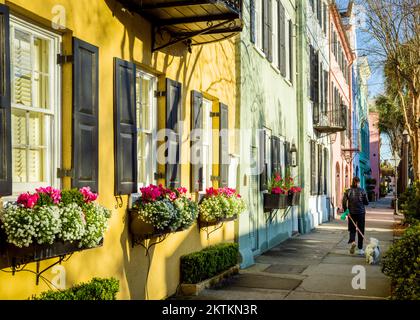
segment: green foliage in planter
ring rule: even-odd
[[[387,252],[383,259],[382,271],[391,278],[392,288],[392,298],[398,300],[420,300],[420,225],[415,225],[406,230],[402,238],[396,241]]]
[[[74,188],[75,189],[67,190],[62,190],[61,193],[61,206],[65,207],[73,203],[75,203],[80,207],[84,207],[85,203],[84,200],[83,195],[78,189]]]
[[[198,252],[195,252],[181,257],[181,280],[183,283],[194,284],[210,278],[234,266],[238,263],[239,249],[238,244],[234,243],[225,243],[208,247]]]
[[[72,287],[66,290],[56,291],[49,291],[41,293],[39,296],[33,296],[31,300],[116,300],[116,296],[119,290],[119,281],[114,278],[104,279],[98,278],[94,278],[88,283],[83,283]]]
[[[420,222],[420,181],[416,181],[411,187],[407,188],[405,192],[399,196],[399,203],[403,211],[406,223],[410,224],[414,224]]]

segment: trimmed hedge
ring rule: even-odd
[[[83,283],[72,287],[66,290],[56,291],[49,291],[41,293],[39,296],[33,296],[31,300],[116,300],[116,295],[119,290],[119,281],[114,278],[104,279],[98,278],[94,278],[88,283]]]
[[[385,255],[382,262],[383,262],[382,271],[391,278],[392,290],[392,299],[401,300],[420,300],[420,223],[407,229],[401,239],[397,240],[390,248]]]
[[[181,257],[181,282],[187,284],[194,284],[210,278],[234,266],[238,263],[239,249],[238,244],[234,243],[224,243],[208,247],[198,252],[195,252]]]

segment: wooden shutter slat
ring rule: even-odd
[[[0,196],[7,196],[12,194],[12,157],[11,134],[11,102],[10,85],[11,81],[10,76],[10,56],[9,11],[7,6],[0,4]]]
[[[220,180],[219,187],[228,187],[229,167],[229,147],[228,124],[228,106],[220,102],[219,106],[220,118],[219,124],[220,128],[219,127],[220,132],[219,143],[219,160]]]
[[[93,191],[98,192],[98,116],[99,99],[98,95],[99,85],[99,75],[98,71],[99,57],[99,48],[77,38],[73,38],[73,55],[74,59],[73,66],[73,161],[74,175],[72,181],[72,186],[79,188],[85,186],[89,186]]]
[[[201,191],[203,187],[203,151],[201,145],[200,134],[203,132],[199,130],[203,128],[203,96],[200,92],[196,91],[192,91],[191,96],[191,100],[192,108],[191,112],[192,120],[192,133],[194,129],[198,130],[191,137],[191,144],[192,146],[191,157],[195,157],[195,159],[191,161],[191,191],[196,192]]]
[[[134,63],[114,58],[114,94],[115,146],[115,195],[136,193],[137,189],[137,128],[136,105],[136,67]]]
[[[182,87],[181,83],[175,81],[170,79],[166,79],[166,128],[171,131],[167,138],[166,147],[167,152],[166,175],[166,186],[172,188],[181,187],[180,162],[180,134],[178,126],[179,120],[179,113],[181,109]]]

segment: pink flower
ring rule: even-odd
[[[274,180],[277,182],[281,181],[282,180],[281,176],[277,173],[275,176]]]
[[[271,193],[274,194],[285,194],[285,190],[281,189],[283,188],[278,187],[274,187],[271,189]]]
[[[43,187],[37,188],[36,191],[39,194],[45,194],[49,196],[54,204],[58,204],[60,202],[61,198],[61,191],[57,189],[55,189],[50,186],[44,188]]]
[[[36,204],[39,198],[39,196],[37,193],[33,194],[31,194],[28,192],[29,193],[24,193],[18,196],[17,203],[22,205],[26,208],[33,208]]]
[[[169,199],[173,201],[174,200],[178,197],[177,196],[175,192],[172,192],[168,193],[168,195]]]
[[[82,194],[84,198],[85,203],[89,203],[96,200],[98,196],[96,193],[94,193],[91,191],[89,186],[79,189],[79,190]]]
[[[158,198],[162,196],[162,193],[166,191],[160,184],[159,187],[151,184],[149,186],[140,188],[141,196],[142,194],[142,199],[145,201],[154,201]]]
[[[179,193],[180,194],[186,194],[187,193],[187,189],[184,187],[180,187],[176,189]]]
[[[291,187],[289,191],[289,193],[294,194],[292,193],[297,193],[301,192],[302,188],[298,187],[294,187],[296,186],[292,187]]]
[[[218,190],[212,187],[206,189],[206,194],[209,196],[217,196],[219,194]]]

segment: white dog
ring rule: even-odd
[[[377,264],[379,261],[380,252],[379,245],[379,241],[375,238],[370,238],[370,242],[366,247],[365,252],[366,262],[369,264]]]

